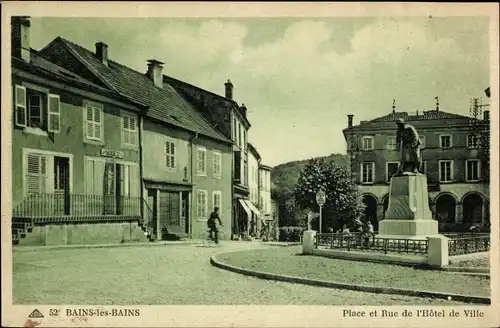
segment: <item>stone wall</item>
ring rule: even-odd
[[[26,237],[20,240],[19,245],[24,246],[44,246],[67,245],[104,244],[115,244],[127,242],[148,242],[147,238],[137,222],[114,222],[112,223],[79,223],[51,224],[40,226],[35,226],[30,233],[28,231]]]

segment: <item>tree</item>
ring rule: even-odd
[[[345,225],[349,225],[353,222],[355,218],[360,218],[364,211],[364,205],[361,200],[360,194],[348,171],[332,162],[327,162],[323,159],[313,159],[301,170],[294,192],[294,197],[297,204],[304,210],[308,209],[314,212],[319,212],[319,207],[316,202],[316,193],[321,189],[325,190],[326,196],[326,201],[323,207],[322,231],[327,231],[328,228],[338,229]],[[315,219],[313,222],[313,229],[318,227],[318,223]]]

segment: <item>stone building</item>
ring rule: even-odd
[[[489,110],[481,111],[484,116],[473,118],[466,116],[441,111],[438,104],[436,109],[412,113],[396,111],[394,107],[390,114],[367,121],[362,121],[357,125],[353,125],[354,115],[348,115],[348,126],[343,132],[347,145],[347,151],[351,161],[350,169],[362,195],[366,207],[365,214],[378,228],[378,221],[383,219],[387,208],[390,178],[398,167],[399,154],[396,148],[396,120],[402,118],[407,123],[415,126],[420,136],[422,163],[420,171],[428,176],[429,205],[435,218],[439,221],[441,231],[465,230],[472,225],[487,225],[489,221],[489,190],[487,150],[483,142],[484,131],[489,131]]]

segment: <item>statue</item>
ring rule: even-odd
[[[397,135],[396,139],[397,149],[400,153],[400,162],[399,166],[398,171],[395,175],[401,175],[405,172],[419,173],[419,169],[421,164],[420,147],[420,140],[417,131],[414,126],[404,123],[404,120],[400,118],[397,122],[398,129],[397,130]]]

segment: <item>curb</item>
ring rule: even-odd
[[[33,252],[38,251],[61,250],[81,249],[102,248],[110,248],[133,247],[153,247],[183,245],[188,245],[197,244],[203,242],[200,240],[194,241],[170,242],[166,241],[160,242],[138,243],[107,244],[71,245],[65,245],[43,246],[21,246],[13,247],[12,250],[14,252]]]
[[[442,267],[441,270],[443,271],[461,273],[466,273],[482,275],[486,275],[490,276],[490,270],[489,268],[481,267],[457,267],[449,266],[447,267]]]
[[[403,289],[391,287],[384,287],[349,284],[336,282],[303,278],[299,277],[280,275],[246,269],[232,266],[221,262],[216,259],[217,255],[225,254],[227,253],[220,253],[210,257],[210,263],[214,266],[226,270],[245,275],[252,276],[262,279],[280,281],[322,287],[342,289],[374,293],[392,294],[399,295],[445,299],[449,297],[453,300],[467,303],[486,304],[491,305],[491,299],[487,297],[473,296],[426,291]]]

